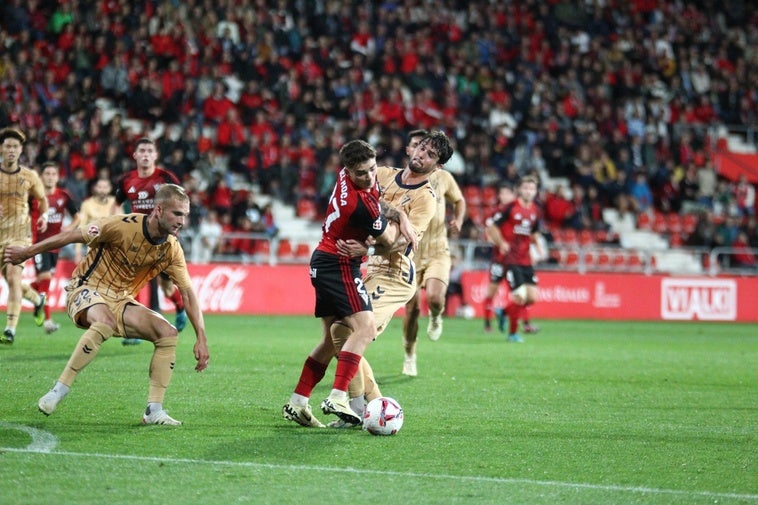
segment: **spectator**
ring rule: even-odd
[[[209,263],[216,251],[220,243],[223,231],[218,219],[218,214],[215,210],[211,209],[201,219],[192,243],[192,250],[191,261],[194,263]]]
[[[635,207],[641,212],[646,212],[652,210],[653,202],[653,197],[652,192],[647,180],[645,173],[640,171],[635,174],[634,179],[630,187],[630,195],[635,199]]]

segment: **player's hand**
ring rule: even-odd
[[[448,226],[451,238],[456,238],[460,235],[461,228],[456,220],[453,220],[449,221]]]
[[[42,215],[44,216],[40,216],[37,220],[37,229],[40,233],[44,233],[46,231],[48,224],[48,219],[46,215]]]
[[[16,265],[24,262],[29,256],[26,252],[27,247],[10,245],[5,248],[3,259],[4,263],[10,263]]]
[[[507,254],[510,250],[510,246],[508,242],[504,242],[500,245],[499,249],[502,254]]]
[[[208,367],[209,357],[209,353],[206,341],[197,341],[194,346],[193,350],[196,361],[197,359],[197,364],[195,368],[196,372],[201,372]]]
[[[367,246],[358,241],[352,239],[346,240],[338,239],[336,244],[339,253],[346,256],[351,257],[358,257],[366,255],[367,251]]]
[[[405,213],[400,213],[400,227],[399,229],[401,234],[406,240],[409,245],[411,245],[413,251],[416,251],[418,248],[418,236],[410,221]]]

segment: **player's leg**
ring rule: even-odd
[[[161,273],[159,277],[159,284],[166,297],[172,301],[176,309],[175,322],[175,326],[180,333],[187,326],[188,320],[183,300],[180,291],[175,286],[173,282],[165,273]]]
[[[98,295],[85,289],[79,289],[77,298],[82,309],[76,311],[76,320],[78,325],[88,327],[77,343],[67,363],[53,388],[38,401],[38,410],[49,416],[56,408],[59,402],[68,394],[69,390],[77,376],[97,355],[102,344],[112,336],[117,325],[116,318],[111,310],[105,302],[97,299]],[[75,302],[69,302],[69,311],[70,313]]]
[[[147,406],[141,422],[148,424],[181,425],[181,422],[170,417],[163,408],[164,396],[172,378],[176,357],[176,347],[178,340],[178,333],[175,327],[159,314],[134,301],[125,305],[122,312],[117,317],[121,314],[123,330],[119,329],[119,333],[125,338],[137,338],[154,343],[154,350],[149,369],[149,384]]]
[[[434,277],[428,277],[425,286],[429,311],[429,324],[427,330],[427,335],[430,340],[435,341],[439,339],[442,333],[443,325],[442,315],[445,309],[445,305],[447,288],[447,282],[441,279]]]
[[[522,326],[525,333],[530,333],[534,334],[539,332],[539,327],[535,326],[531,324],[528,310],[530,306],[537,302],[538,296],[538,289],[536,285],[527,282],[527,293],[525,303],[521,312]]]
[[[6,316],[6,326],[0,341],[5,344],[12,344],[15,340],[16,330],[21,309],[22,294],[22,277],[23,265],[4,264],[2,272],[8,285],[8,294]]]
[[[368,345],[374,340],[376,333],[373,311],[367,310],[352,314],[342,319],[352,330],[338,354],[338,361],[331,393],[321,404],[322,411],[326,414],[334,414],[344,421],[351,423],[361,423],[361,418],[350,408],[348,394],[349,383],[359,371],[360,363],[364,352]]]
[[[403,344],[405,356],[402,371],[403,375],[413,376],[417,376],[416,365],[416,349],[418,330],[418,321],[420,313],[420,289],[417,289],[410,301],[405,306],[405,313],[403,319]]]
[[[37,275],[36,285],[37,301],[33,300],[35,293],[29,292],[24,294],[24,298],[30,300],[35,305],[34,316],[35,323],[40,327],[44,324],[45,330],[48,334],[58,330],[58,325],[51,320],[50,313],[50,308],[46,303],[47,300],[53,272],[57,262],[58,254],[53,252],[45,252],[34,256],[34,258]]]
[[[315,387],[323,378],[330,362],[336,352],[333,344],[330,328],[334,317],[322,318],[322,339],[311,352],[303,365],[298,382],[288,402],[283,406],[282,414],[285,419],[290,420],[307,427],[325,427],[312,413],[309,401],[312,392]]]
[[[484,303],[484,328],[487,332],[491,331],[491,321],[495,312],[494,303],[494,298],[499,286],[499,281],[493,281],[491,279],[487,286]]]

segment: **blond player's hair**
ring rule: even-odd
[[[155,195],[154,201],[155,205],[163,205],[170,200],[185,201],[189,201],[189,197],[184,189],[180,186],[173,184],[163,184],[158,190]]]

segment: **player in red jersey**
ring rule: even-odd
[[[128,172],[118,181],[116,189],[116,203],[121,205],[128,201],[129,207],[126,211],[146,214],[150,214],[154,207],[154,198],[157,190],[166,183],[180,185],[177,177],[170,172],[157,167],[158,150],[155,142],[151,139],[144,137],[137,140],[133,157],[137,163],[137,169]],[[186,326],[188,319],[180,293],[171,281],[164,273],[158,277],[161,288],[165,294],[174,304],[176,308],[175,326],[180,333]],[[151,289],[151,308],[159,312],[157,283],[154,278],[150,283]],[[123,339],[123,345],[139,344],[139,339]]]
[[[330,361],[336,354],[338,358],[332,392],[320,405],[324,414],[334,414],[344,421],[359,425],[361,420],[350,407],[348,399],[348,385],[357,372],[365,349],[377,334],[370,297],[363,283],[359,257],[349,257],[338,253],[337,240],[354,240],[364,243],[368,237],[374,237],[379,245],[390,246],[402,234],[414,248],[417,244],[416,234],[404,213],[380,206],[375,149],[365,141],[355,140],[344,145],[340,151],[340,160],[344,167],[340,172],[329,202],[322,228],[322,238],[312,255],[310,263],[310,277],[316,293],[315,316],[322,319],[322,338],[305,361],[297,386],[282,411],[284,418],[305,426],[323,427],[322,423],[312,415],[309,400],[312,390],[324,376]],[[331,327],[339,319],[353,331],[338,353],[334,344]]]
[[[537,301],[537,278],[534,271],[530,249],[531,244],[535,243],[541,255],[541,243],[538,239],[541,211],[535,202],[538,186],[536,177],[527,175],[521,178],[517,187],[517,198],[497,212],[486,222],[487,235],[495,246],[495,252],[490,269],[490,284],[496,284],[506,279],[510,288],[510,299],[505,309],[509,321],[508,342],[524,342],[517,332],[519,318],[522,317],[523,309]],[[485,302],[485,326],[492,317],[493,295],[488,290],[488,296]]]
[[[58,163],[53,162],[44,162],[41,168],[41,178],[48,204],[48,225],[45,231],[37,231],[34,242],[40,241],[64,231],[76,228],[79,224],[79,206],[68,192],[58,186],[60,176]],[[52,276],[55,271],[60,250],[53,250],[35,255],[34,259],[37,276],[37,281],[31,285],[35,290],[47,297]],[[44,310],[44,329],[49,334],[59,330],[59,325],[52,320],[49,306],[45,303]],[[63,226],[64,217],[67,212],[71,220],[68,226]],[[32,213],[38,215],[40,211],[35,207]]]

